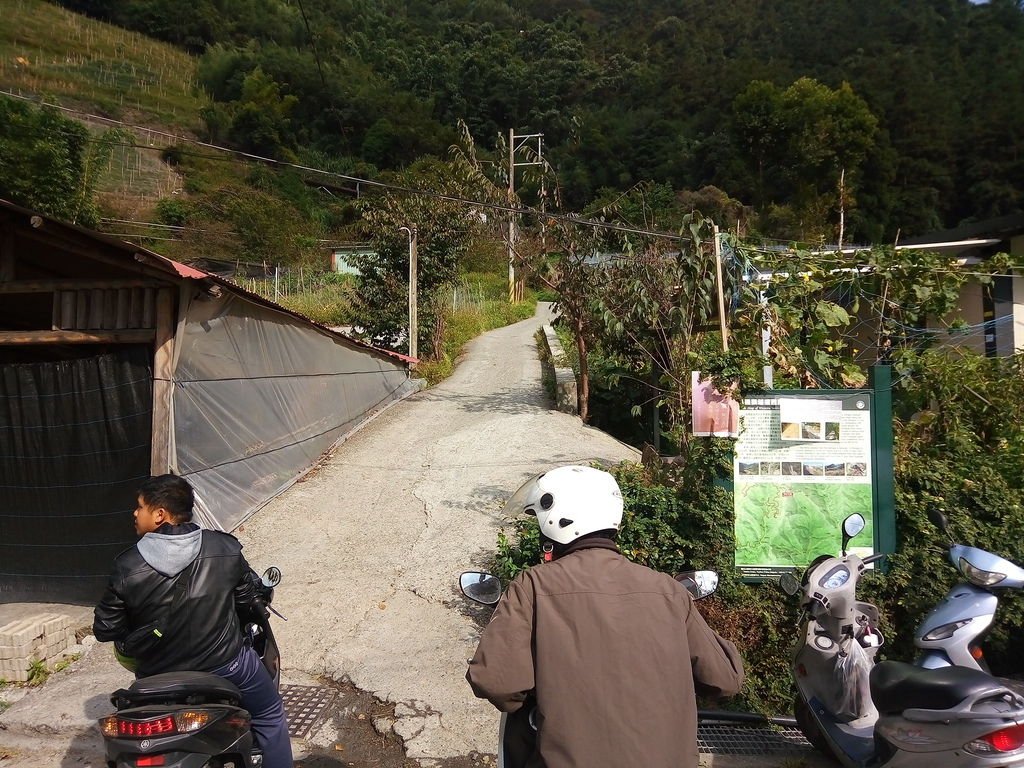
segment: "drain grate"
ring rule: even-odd
[[[280,689],[287,717],[289,734],[292,738],[302,739],[307,737],[311,731],[319,722],[326,713],[329,706],[336,696],[336,692],[330,689],[316,686],[282,685]]]
[[[698,745],[700,753],[728,755],[798,754],[812,748],[798,728],[776,727],[753,727],[740,725],[699,723],[698,728]]]

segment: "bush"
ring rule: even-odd
[[[179,227],[184,227],[187,223],[192,212],[192,207],[186,200],[176,197],[164,197],[157,201],[156,208],[157,220],[163,224]]]

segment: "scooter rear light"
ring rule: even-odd
[[[210,712],[202,710],[191,710],[179,712],[174,715],[174,720],[176,728],[179,733],[189,733],[200,729],[209,723],[211,717]]]
[[[105,738],[116,738],[118,734],[117,716],[108,716],[100,720],[100,726],[102,734]]]
[[[117,718],[118,736],[133,738],[146,738],[177,733],[177,728],[173,715],[144,721],[134,721]]]
[[[148,756],[141,756],[137,758],[136,765],[140,768],[147,766],[164,766],[166,763],[166,757],[163,755],[152,755]]]
[[[967,743],[965,749],[974,754],[981,755],[1004,754],[1019,751],[1024,745],[1024,725],[1014,725],[985,735],[980,738]]]

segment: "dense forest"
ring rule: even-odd
[[[544,156],[556,171],[563,205],[575,211],[648,179],[683,193],[709,188],[755,212],[747,226],[766,236],[834,238],[842,206],[848,241],[877,242],[1024,210],[1024,3],[1014,0],[973,4],[966,0],[613,0],[194,0],[185,14],[178,0],[62,0],[61,5],[173,43],[201,56],[200,81],[215,101],[203,114],[208,139],[274,157],[297,158],[363,174],[405,167],[424,154],[445,155],[463,119],[481,149],[495,148],[509,129],[544,133]]]

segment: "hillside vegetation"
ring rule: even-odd
[[[196,130],[201,126],[200,109],[210,102],[198,84],[196,59],[177,47],[107,23],[100,23],[41,0],[4,0],[0,30],[0,89],[28,95],[56,98],[64,104],[86,106],[102,115],[156,128]]]
[[[809,0],[614,0],[306,0],[301,8],[284,0],[197,0],[185,16],[173,0],[62,0],[64,5],[162,38],[202,56],[197,76],[216,104],[204,113],[206,136],[252,151],[288,158],[314,150],[367,170],[404,167],[423,154],[445,154],[457,121],[463,119],[481,147],[501,150],[497,140],[511,129],[545,133],[545,155],[557,171],[566,207],[578,211],[600,196],[650,179],[681,191],[715,187],[757,214],[745,226],[778,237],[834,238],[842,198],[848,237],[875,242],[1024,210],[1024,88],[1024,15],[1019,0],[840,0],[826,4]]]

